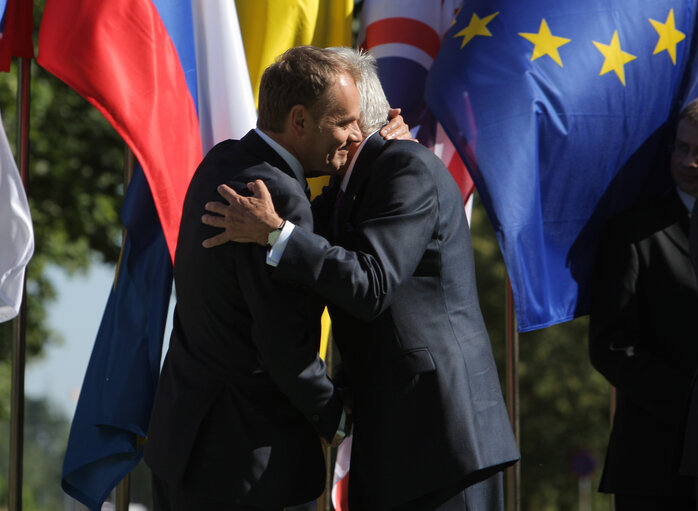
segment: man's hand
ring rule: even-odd
[[[206,210],[217,215],[206,214],[202,216],[202,222],[207,225],[223,228],[223,232],[206,240],[202,243],[205,248],[211,248],[232,241],[245,243],[250,241],[266,247],[268,234],[280,225],[283,220],[276,213],[268,190],[261,180],[257,180],[246,185],[254,196],[247,197],[239,195],[231,188],[224,184],[218,187],[218,193],[227,201],[228,205],[218,202],[210,202],[205,205]]]
[[[401,109],[397,108],[394,108],[389,111],[390,122],[380,130],[380,135],[387,140],[395,139],[408,140],[414,140],[409,130],[409,126],[405,123],[403,117],[400,115]]]

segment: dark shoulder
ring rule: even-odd
[[[226,184],[240,194],[246,196],[252,195],[247,187],[248,183],[258,179],[262,180],[269,190],[276,210],[281,216],[299,224],[312,225],[310,206],[302,185],[298,180],[268,162],[256,151],[247,151],[244,140],[227,140],[219,143],[209,151],[197,169],[188,190],[185,206],[198,215],[207,201],[223,201],[216,188],[221,184]]]
[[[650,237],[654,234],[678,222],[680,218],[685,212],[676,191],[672,190],[663,196],[646,203],[636,206],[629,210],[618,215],[609,221],[605,229],[605,237],[614,237],[627,242],[634,243]]]
[[[410,165],[427,167],[440,164],[439,158],[434,155],[433,152],[418,142],[403,140],[391,140],[385,142],[376,156],[374,162],[384,165],[387,163],[394,167],[400,167]]]
[[[418,142],[406,140],[391,140],[385,142],[382,153],[386,155],[403,155],[406,157],[416,158],[430,160],[434,158],[438,159],[430,149]]]

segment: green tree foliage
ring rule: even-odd
[[[29,358],[40,354],[44,346],[60,341],[59,336],[45,325],[46,307],[55,297],[55,290],[44,274],[49,265],[59,266],[70,273],[86,271],[94,260],[116,262],[119,253],[121,229],[119,210],[122,203],[124,146],[119,137],[100,113],[71,89],[32,61],[31,71],[30,138],[29,148],[28,191],[35,236],[35,252],[27,271],[27,307],[28,311],[27,354]],[[15,150],[17,137],[17,63],[15,59],[10,73],[0,73],[0,110],[11,147]],[[0,323],[0,362],[8,361],[12,323]],[[43,8],[43,1],[36,1],[34,17],[37,30]],[[5,405],[0,411],[0,418],[8,411]]]
[[[59,483],[63,456],[68,435],[69,423],[62,413],[54,409],[51,404],[42,399],[29,399],[25,403],[25,428],[23,492],[23,510],[28,511],[55,511],[63,509],[64,496]],[[9,426],[6,421],[0,423],[0,476],[0,510],[6,509],[8,491],[7,478],[3,475],[8,473],[9,445]]]

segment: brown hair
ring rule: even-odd
[[[359,71],[343,57],[328,50],[311,46],[298,46],[288,50],[266,69],[261,79],[257,123],[258,128],[278,133],[282,131],[286,116],[292,107],[299,104],[305,106],[315,115],[323,108],[331,106],[334,98],[325,93],[339,74],[348,73],[357,83],[360,78]]]
[[[681,112],[678,120],[686,120],[692,124],[698,127],[698,99],[695,99],[688,104]]]

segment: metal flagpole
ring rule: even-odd
[[[118,484],[116,488],[116,496],[115,511],[128,511],[130,500],[130,472]],[[126,144],[125,149],[124,176],[124,196],[126,193],[135,169],[135,156],[128,146]],[[125,239],[126,234],[124,229],[124,234],[122,242],[122,250]]]
[[[506,361],[506,380],[507,388],[506,395],[510,420],[517,443],[520,447],[519,406],[519,375],[518,371],[519,355],[519,341],[511,282],[507,275],[506,282],[506,321],[505,325],[506,349],[507,356]],[[521,511],[521,485],[520,462],[507,469],[507,511]]]
[[[22,300],[19,314],[14,323],[11,365],[11,399],[10,422],[10,459],[8,487],[8,501],[9,511],[21,511],[22,506],[24,417],[24,390],[26,347],[26,272],[25,275]],[[18,169],[26,190],[27,186],[29,145],[30,69],[32,59],[19,58],[18,71],[17,139],[17,151]]]

